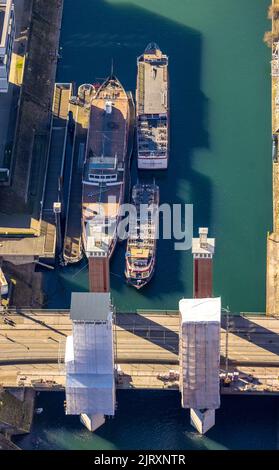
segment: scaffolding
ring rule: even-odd
[[[219,376],[220,358],[220,315],[221,309],[220,298],[211,298],[209,299],[184,299],[180,301],[179,308],[181,315],[180,340],[180,386],[182,397],[182,407],[198,410],[208,409],[213,410],[219,408],[220,404]]]
[[[114,357],[113,336],[113,320],[109,294],[93,293],[73,294],[71,309],[71,317],[73,321],[73,335],[67,338],[65,359],[66,367],[66,413],[74,415],[86,414],[90,417],[102,415],[114,415],[115,405]]]

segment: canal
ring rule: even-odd
[[[44,409],[43,414],[35,415],[32,431],[30,435],[16,437],[16,443],[24,449],[45,450],[99,450],[135,449],[162,450],[215,450],[238,449],[262,450],[278,448],[278,426],[279,410],[277,397],[222,397],[222,408],[216,412],[216,425],[205,436],[201,436],[191,427],[189,417],[189,410],[181,410],[179,393],[174,391],[131,391],[127,390],[119,392],[117,397],[118,407],[116,415],[94,433],[90,433],[80,422],[78,416],[71,416],[65,417],[63,406],[64,394],[56,392],[41,393],[36,404]]]
[[[65,0],[65,6],[61,38],[62,58],[59,64],[57,81],[73,81],[77,84],[94,82],[108,76],[113,58],[115,72],[127,90],[135,91],[136,75],[136,59],[149,41],[156,41],[169,56],[170,66],[171,140],[170,166],[167,172],[154,175],[160,187],[160,201],[170,203],[193,204],[195,234],[199,226],[208,226],[210,235],[216,237],[216,254],[214,260],[214,294],[222,296],[222,303],[233,311],[250,311],[261,312],[265,310],[265,275],[266,233],[272,228],[270,106],[270,52],[263,42],[263,34],[270,26],[266,15],[268,0],[236,0],[230,3],[219,0],[93,0],[80,0],[77,17],[75,0]],[[179,298],[192,295],[192,260],[190,251],[174,251],[174,240],[159,240],[157,267],[155,277],[147,288],[139,292],[125,284],[124,271],[125,245],[119,245],[111,264],[111,280],[113,301],[118,309],[127,311],[137,308],[176,309]],[[82,264],[58,271],[54,283],[52,274],[47,283],[48,307],[69,306],[71,291],[88,290],[86,264]],[[134,158],[132,176],[134,183],[138,175]]]
[[[194,204],[195,234],[199,226],[209,226],[210,235],[216,237],[216,255],[214,260],[215,294],[222,296],[223,305],[234,311],[265,311],[265,276],[266,232],[272,228],[270,108],[270,52],[263,43],[263,34],[270,26],[265,16],[269,0],[122,0],[78,0],[65,0],[61,43],[63,50],[57,77],[58,81],[93,82],[108,75],[113,57],[115,72],[126,88],[134,92],[136,79],[136,58],[150,41],[156,41],[169,56],[171,93],[171,151],[169,171],[156,176],[161,191],[161,202]],[[259,397],[225,397],[216,416],[216,426],[204,437],[197,436],[189,424],[189,413],[180,409],[179,393],[173,392],[127,392],[118,392],[118,408],[115,419],[109,421],[94,434],[84,430],[77,417],[65,417],[63,410],[63,395],[41,394],[38,403],[46,411],[36,417],[32,433],[18,440],[22,448],[97,449],[125,449],[130,448],[171,449],[274,449],[277,445],[278,421],[278,404],[275,399]],[[160,240],[156,275],[148,287],[140,293],[125,285],[123,274],[125,247],[120,245],[112,260],[111,277],[113,300],[119,310],[139,308],[176,308],[181,296],[192,296],[192,261],[190,252],[173,251],[173,241]],[[71,291],[83,291],[88,289],[86,265],[82,262],[79,266],[58,270],[47,279],[48,307],[69,306]],[[134,160],[133,167],[133,181],[137,178]]]

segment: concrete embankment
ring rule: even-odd
[[[22,388],[14,391],[10,390],[2,390],[0,393],[0,448],[14,450],[17,448],[11,441],[11,437],[14,435],[23,434],[30,432],[33,419],[35,398],[35,393],[33,389],[27,388]]]
[[[0,228],[0,256],[3,260],[3,268],[7,274],[16,281],[12,303],[18,306],[31,305],[35,306],[43,305],[44,301],[41,273],[35,272],[34,260],[39,258],[54,261],[55,253],[55,226],[42,219],[42,202],[44,197],[47,173],[48,158],[51,142],[50,137],[52,114],[52,104],[59,49],[59,44],[63,7],[63,0],[30,0],[24,4],[29,5],[30,13],[25,12],[26,25],[24,31],[28,39],[25,54],[23,78],[20,90],[20,102],[15,133],[15,141],[12,160],[12,183],[10,187],[0,187],[0,214],[6,214],[4,227]]]

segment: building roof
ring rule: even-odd
[[[189,323],[196,322],[194,323],[205,322],[221,322],[221,298],[219,297],[217,298],[193,299],[183,299],[179,301],[179,309],[182,319],[182,323]]]
[[[110,293],[83,293],[72,293],[71,301],[71,305],[70,316],[72,320],[81,321],[106,321],[111,314]]]

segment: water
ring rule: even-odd
[[[91,435],[81,424],[78,417],[65,417],[63,409],[64,393],[41,393],[37,404],[45,409],[41,415],[35,415],[33,427],[31,434],[16,439],[17,444],[25,449],[49,449],[82,450],[93,449],[110,450],[123,449],[190,450],[194,449],[203,450],[248,449],[276,449],[278,444],[278,402],[277,398],[257,397],[241,397],[237,398],[223,397],[222,402],[222,408],[216,412],[216,425],[204,436],[199,436],[189,424],[189,411],[181,410],[178,392],[166,391],[121,391],[118,395],[118,408],[116,417],[107,421],[105,425]]]
[[[199,226],[208,226],[211,235],[216,237],[216,255],[214,260],[215,294],[222,296],[223,305],[229,305],[232,311],[265,311],[265,276],[266,232],[271,229],[272,207],[271,193],[270,52],[262,42],[263,33],[271,26],[265,17],[269,0],[236,0],[232,1],[212,0],[79,0],[77,12],[75,0],[65,0],[62,35],[63,57],[58,69],[58,81],[92,82],[108,75],[113,57],[115,72],[126,88],[134,91],[136,78],[136,59],[149,41],[156,41],[170,58],[171,110],[171,151],[169,171],[157,176],[161,194],[161,202],[180,203],[194,203],[195,234]],[[41,396],[42,403],[48,411],[36,417],[32,434],[20,440],[22,447],[59,448],[154,448],[158,449],[275,448],[278,428],[277,403],[273,398],[223,398],[221,410],[217,412],[216,426],[204,438],[197,437],[188,423],[188,412],[180,410],[178,393],[119,392],[117,418],[108,422],[93,436],[79,424],[78,418],[65,417],[63,413],[63,397],[57,395]],[[177,308],[178,300],[183,296],[192,296],[192,261],[190,252],[174,252],[173,241],[159,241],[156,275],[148,287],[140,293],[126,286],[124,280],[124,246],[119,246],[113,258],[111,266],[111,280],[114,303],[120,311],[138,308]],[[82,291],[88,288],[86,265],[82,264],[55,272],[57,277],[48,277],[46,289],[49,295],[49,307],[69,307],[71,291]],[[133,177],[135,181],[136,174],[134,161]]]
[[[148,42],[155,40],[170,57],[171,113],[171,148],[169,171],[156,176],[160,189],[161,202],[194,204],[195,234],[199,226],[208,226],[211,235],[216,237],[216,254],[214,260],[214,290],[216,295],[221,295],[223,304],[233,311],[265,311],[265,276],[266,234],[272,227],[270,113],[270,52],[263,42],[263,34],[270,26],[265,14],[270,0],[236,0],[232,2],[195,0],[80,0],[77,19],[75,0],[65,0],[65,6],[61,41],[63,56],[58,69],[58,81],[75,81],[77,85],[86,82],[93,82],[108,75],[113,57],[115,72],[126,88],[134,92],[136,80],[136,58],[143,50]],[[159,240],[156,276],[146,289],[138,292],[124,283],[124,245],[118,247],[111,264],[111,280],[113,300],[119,310],[142,308],[176,309],[180,297],[192,295],[192,260],[190,252],[173,251],[173,240]],[[49,307],[69,307],[71,290],[88,290],[87,269],[81,265],[57,271],[55,281],[52,273],[47,287]],[[132,179],[136,179],[135,160]]]

